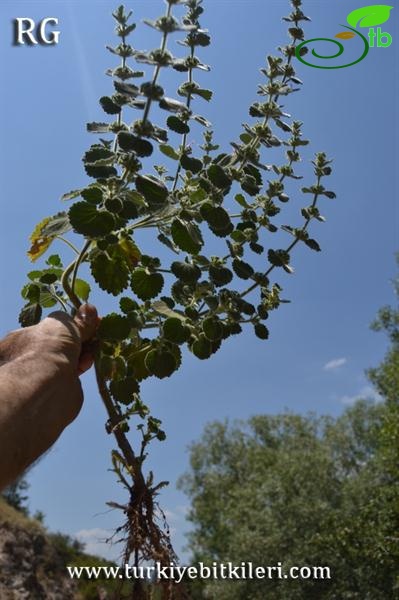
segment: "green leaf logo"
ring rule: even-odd
[[[356,28],[357,26],[365,28],[380,25],[389,20],[391,9],[392,11],[393,6],[381,5],[372,5],[361,8],[355,10],[350,13],[347,18],[347,22],[353,27]]]

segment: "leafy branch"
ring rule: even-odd
[[[135,564],[157,560],[166,565],[176,560],[156,497],[165,482],[154,484],[153,473],[144,474],[144,465],[150,443],[166,438],[160,424],[140,398],[140,383],[148,377],[167,378],[180,368],[184,346],[201,360],[210,358],[229,337],[239,334],[244,326],[252,326],[257,337],[266,340],[270,334],[264,322],[281,303],[281,287],[269,279],[276,267],[292,274],[291,252],[299,242],[318,252],[320,244],[308,234],[312,220],[324,221],[317,205],[321,197],[334,198],[335,194],[322,185],[323,178],[331,174],[330,162],[324,153],[318,153],[313,163],[316,183],[300,191],[313,197],[311,204],[302,208],[302,226],[280,225],[274,220],[290,200],[285,184],[303,179],[295,170],[301,159],[301,148],[310,143],[302,137],[302,123],[292,119],[279,102],[301,88],[293,65],[297,43],[305,38],[300,22],[310,20],[302,13],[302,0],[291,0],[292,12],[288,15],[290,43],[280,49],[280,56],[268,56],[266,67],[260,70],[265,80],[258,88],[259,101],[253,103],[248,113],[255,122],[245,126],[239,142],[232,142],[233,151],[218,154],[209,120],[193,111],[196,100],[211,101],[212,91],[201,87],[195,80],[196,70],[210,71],[196,52],[212,42],[208,31],[201,28],[202,0],[166,0],[166,14],[146,24],[161,34],[160,47],[144,52],[133,48],[128,41],[136,26],[122,5],[113,13],[119,44],[107,49],[121,60],[119,66],[107,70],[113,81],[114,94],[100,98],[102,109],[115,121],[88,123],[88,131],[102,136],[83,156],[84,169],[92,182],[63,196],[63,201],[75,201],[68,210],[43,220],[32,233],[29,255],[34,262],[57,240],[65,242],[75,255],[66,269],[58,255],[50,255],[43,270],[32,271],[22,293],[27,302],[20,316],[22,326],[39,322],[43,310],[58,303],[71,312],[90,297],[90,285],[79,277],[82,266],[88,265],[93,280],[103,291],[119,299],[119,310],[101,318],[95,366],[98,387],[108,416],[107,433],[114,435],[118,450],[112,451],[113,470],[130,495],[127,504],[122,506],[127,522],[118,530],[126,541],[125,560],[133,556]],[[159,79],[162,68],[171,68],[187,76],[176,92],[179,98],[167,97]],[[170,36],[183,32],[186,37],[178,43],[188,49],[186,57],[175,57],[167,47]],[[283,164],[265,164],[261,150],[285,148]],[[293,237],[285,249],[266,247],[275,232],[284,231]],[[193,127],[204,128],[200,158],[188,138]],[[155,230],[156,236],[149,255],[139,241],[140,230]],[[132,62],[154,68],[150,80],[134,84],[146,74],[131,67]],[[155,174],[143,171],[156,150],[166,163],[154,165]],[[152,120],[154,104],[167,114],[166,123],[156,124]],[[127,437],[133,417],[139,437],[137,450]],[[84,238],[80,252],[65,236],[71,231]],[[208,242],[216,240],[222,247],[217,256],[207,254]],[[185,5],[186,15],[180,21],[173,16],[174,5]],[[137,598],[146,597],[144,587],[137,583],[134,592]],[[267,257],[269,267],[258,272],[259,257]],[[127,120],[130,111],[141,112],[141,119]],[[172,592],[169,587],[162,592],[167,599]],[[230,207],[230,197],[239,209]]]

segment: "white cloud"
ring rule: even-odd
[[[75,536],[79,541],[85,545],[85,551],[86,553],[102,557],[109,560],[118,560],[121,553],[122,548],[119,546],[110,542],[106,544],[106,540],[112,537],[113,531],[97,528],[91,529],[84,529],[77,532]]]
[[[382,398],[378,392],[374,388],[370,386],[365,386],[360,389],[358,393],[351,396],[347,395],[342,397],[340,400],[341,404],[350,405],[354,404],[357,400],[362,399],[366,399],[374,401],[376,403],[382,401]]]
[[[347,359],[345,358],[338,358],[332,360],[328,362],[324,365],[323,370],[328,371],[336,370],[337,369],[343,366],[347,363]]]

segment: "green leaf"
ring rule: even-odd
[[[173,241],[181,250],[191,254],[198,254],[203,245],[203,241],[199,227],[195,224],[182,221],[180,218],[175,218],[172,224],[171,230]]]
[[[121,94],[128,96],[132,98],[136,98],[139,94],[139,89],[136,85],[132,84],[124,83],[116,80],[112,83],[114,83],[115,90]]]
[[[121,341],[129,336],[131,328],[129,321],[126,317],[115,313],[111,313],[101,319],[97,334],[100,340]]]
[[[174,160],[179,160],[179,155],[173,147],[169,145],[165,144],[161,144],[160,146],[159,144],[159,150],[166,156]]]
[[[72,190],[72,191],[65,194],[61,197],[61,201],[65,201],[77,198],[78,197],[81,195],[81,191],[80,189],[78,190]]]
[[[381,25],[390,19],[390,12],[394,6],[380,5],[371,5],[354,10],[347,16],[347,21],[352,27],[356,28],[357,26],[366,28]]]
[[[212,354],[212,344],[210,340],[208,340],[205,334],[200,334],[200,336],[195,340],[190,349],[195,356],[201,360],[205,360],[209,358]]]
[[[276,267],[282,267],[285,271],[289,273],[293,273],[293,269],[289,266],[290,258],[289,253],[285,250],[280,249],[278,250],[274,250],[270,249],[268,252],[268,259],[271,264]]]
[[[108,123],[92,122],[91,123],[87,123],[87,130],[88,132],[97,133],[107,133],[110,131],[110,127]]]
[[[185,170],[190,171],[194,174],[195,174],[199,173],[202,169],[203,165],[201,160],[197,159],[186,154],[182,154],[184,155],[181,158],[181,165]]]
[[[179,279],[185,283],[196,283],[201,277],[201,269],[196,265],[188,264],[190,263],[176,261],[172,263],[171,268],[172,273]]]
[[[89,237],[99,237],[104,236],[111,232],[115,226],[115,217],[110,213],[103,210],[99,211],[94,205],[86,201],[82,201],[74,204],[69,211],[69,219],[72,226],[76,232]]]
[[[128,405],[132,403],[135,399],[134,395],[139,393],[140,389],[138,382],[132,377],[128,377],[121,379],[113,379],[110,383],[110,390],[111,394],[116,401],[123,404]]]
[[[119,295],[122,291],[128,287],[129,277],[129,270],[125,262],[121,257],[115,256],[110,257],[107,255],[102,253],[95,256],[91,263],[91,271],[94,278],[101,288],[115,296]]]
[[[132,299],[127,297],[123,297],[122,299],[121,297],[119,304],[120,304],[120,308],[123,313],[127,314],[136,310],[139,306],[137,302]]]
[[[38,285],[34,284],[28,284],[22,289],[21,294],[24,299],[28,300],[31,304],[35,303],[39,303],[40,297],[40,288]]]
[[[122,150],[127,151],[133,151],[140,157],[147,157],[152,155],[153,151],[153,145],[148,141],[138,137],[126,132],[121,131],[118,135],[118,144]]]
[[[100,99],[100,104],[104,111],[108,114],[119,114],[121,111],[121,107],[113,102],[111,98],[106,96],[105,96],[101,98]]]
[[[47,260],[46,259],[46,264],[50,266],[63,268],[62,267],[62,262],[60,256],[56,254],[49,256]]]
[[[310,248],[315,251],[319,252],[321,251],[321,247],[320,246],[316,240],[311,238],[307,238],[309,239],[304,240],[305,244]]]
[[[225,189],[230,187],[232,182],[230,178],[225,171],[221,166],[216,164],[212,164],[209,168],[207,172],[210,180],[214,185],[220,189]]]
[[[235,199],[238,203],[241,206],[245,208],[251,208],[250,203],[249,205],[242,194],[237,194],[235,197]]]
[[[209,102],[212,98],[213,94],[214,93],[210,90],[198,88],[192,93],[199,96]]]
[[[84,163],[94,163],[97,161],[110,159],[115,158],[115,154],[110,150],[101,145],[96,144],[91,147],[84,155],[82,159]]]
[[[187,341],[190,336],[190,330],[185,326],[180,318],[175,317],[171,317],[166,319],[163,324],[162,328],[164,337],[169,341],[177,344],[181,344]]]
[[[113,177],[117,176],[117,171],[115,167],[111,166],[98,166],[94,164],[90,164],[86,163],[84,167],[86,172],[88,176],[93,178],[98,179]]]
[[[42,311],[40,304],[37,303],[33,304],[28,304],[24,306],[20,313],[19,318],[19,322],[22,327],[28,327],[36,324],[40,322]]]
[[[169,192],[167,187],[159,180],[145,175],[138,175],[136,179],[136,185],[137,191],[141,193],[151,208],[155,209],[164,206],[167,200]]]
[[[167,126],[173,131],[180,134],[187,134],[190,132],[190,128],[188,124],[183,121],[179,118],[175,116],[170,116],[167,120]]]
[[[133,273],[131,283],[132,291],[142,300],[148,300],[157,296],[162,290],[164,283],[163,276],[159,273],[150,273],[144,268],[137,268]]]
[[[82,190],[80,195],[81,195],[84,200],[93,204],[100,204],[103,200],[103,194],[101,188],[100,188],[96,186],[90,186]]]
[[[263,340],[267,340],[269,337],[269,332],[267,328],[264,324],[258,323],[254,326],[255,335],[259,338]]]
[[[58,279],[58,276],[54,273],[48,272],[44,272],[44,273],[40,278],[40,282],[45,284],[48,285],[54,284]]]
[[[90,293],[91,289],[89,284],[85,281],[81,279],[76,279],[74,289],[76,294],[79,298],[85,302],[88,300]]]
[[[172,352],[165,350],[157,349],[149,352],[146,356],[145,361],[145,365],[151,374],[161,379],[171,376],[178,367],[178,362],[176,358]]]
[[[220,266],[212,265],[209,268],[209,274],[212,282],[217,286],[223,286],[228,284],[232,281],[233,277],[232,272],[228,268]]]
[[[251,265],[241,260],[236,258],[235,260],[234,258],[232,265],[233,269],[237,276],[243,279],[248,279],[254,274],[254,270]]]
[[[203,331],[207,339],[212,342],[217,341],[222,339],[224,331],[223,326],[220,320],[215,317],[209,317],[204,320],[202,325]]]
[[[208,203],[201,206],[201,216],[206,220],[210,227],[213,232],[217,235],[223,237],[229,234],[233,231],[233,226],[230,219],[229,215],[225,209],[219,206],[218,207],[214,207]]]
[[[153,310],[158,313],[169,318],[178,318],[184,321],[186,317],[182,314],[176,311],[172,310],[168,304],[162,300],[157,301],[153,302],[152,307]]]

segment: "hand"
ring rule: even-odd
[[[37,325],[10,333],[0,344],[0,488],[14,479],[54,443],[61,433],[79,414],[83,401],[83,394],[79,376],[93,365],[93,355],[91,343],[95,335],[99,321],[96,309],[90,305],[82,305],[74,319],[63,312],[54,312]]]

